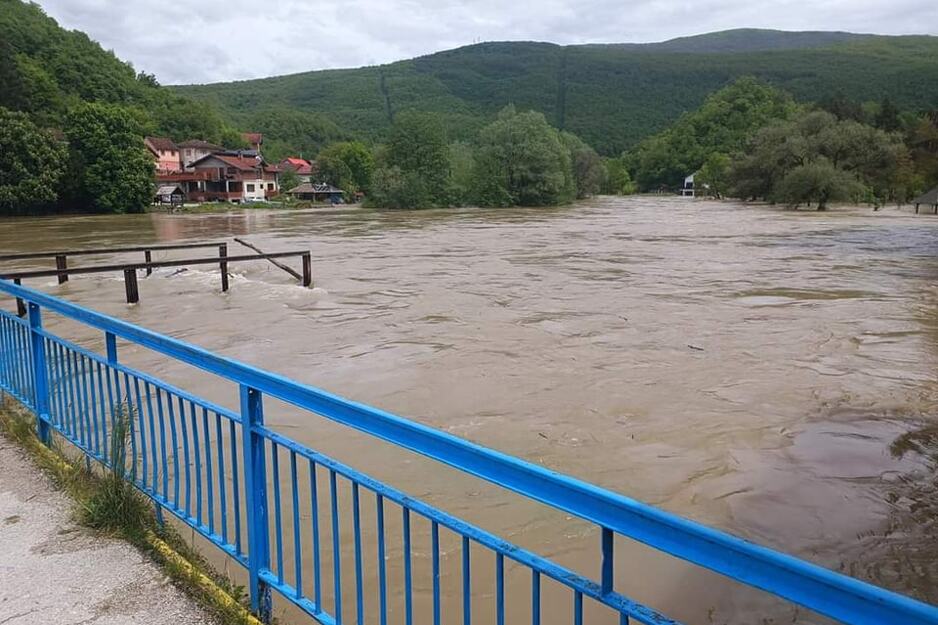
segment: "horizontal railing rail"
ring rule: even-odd
[[[82,248],[70,250],[47,251],[0,255],[0,261],[9,261],[52,258],[63,256],[97,255],[108,254],[180,250],[206,248],[216,248],[227,244],[223,242],[205,242],[178,244],[159,244],[136,246],[127,246],[104,248]]]
[[[216,257],[181,259],[158,261],[149,261],[141,263],[125,263],[80,267],[66,267],[63,262],[55,269],[0,272],[0,279],[13,280],[15,284],[20,284],[23,279],[58,276],[60,284],[67,281],[67,276],[75,274],[93,274],[123,271],[127,302],[136,303],[139,299],[139,295],[136,272],[144,269],[149,276],[154,268],[182,267],[192,265],[218,264],[220,268],[222,291],[227,291],[229,286],[227,269],[229,263],[262,260],[273,261],[278,258],[301,258],[302,275],[278,263],[276,265],[287,270],[290,274],[299,277],[302,286],[307,287],[312,285],[311,253],[306,250],[228,256],[226,243],[219,246],[220,255]],[[22,306],[19,313],[22,317]]]
[[[375,498],[376,542],[380,615],[386,615],[388,598],[385,565],[384,504],[395,504],[402,512],[405,620],[412,621],[411,516],[431,522],[433,623],[440,623],[439,534],[441,527],[461,537],[463,622],[471,622],[471,544],[495,552],[497,624],[504,624],[505,559],[530,569],[531,622],[540,624],[541,578],[553,579],[572,590],[572,622],[583,624],[583,597],[618,612],[622,622],[665,623],[671,620],[617,592],[614,581],[614,536],[618,534],[846,623],[869,625],[887,623],[938,624],[937,608],[669,513],[624,496],[362,404],[357,403],[31,289],[0,281],[0,291],[29,303],[29,322],[0,312],[0,385],[37,413],[39,436],[48,438],[50,427],[104,463],[109,456],[89,438],[93,423],[114,418],[114,410],[94,412],[107,393],[100,379],[113,379],[133,419],[133,478],[140,489],[247,567],[253,608],[262,609],[266,590],[270,588],[323,623],[343,623],[339,489],[350,487],[353,521],[356,619],[363,622],[363,559],[359,501],[362,489]],[[596,525],[599,533],[601,559],[595,579],[586,578],[418,501],[265,427],[262,398],[267,395],[449,466]],[[233,382],[240,388],[240,413],[227,411],[117,362],[116,341],[120,338]],[[97,356],[42,330],[40,310],[48,310],[105,332],[108,356]],[[321,545],[319,510],[328,500],[333,587],[330,613],[322,581],[329,580],[319,560],[329,555],[329,546]],[[215,488],[208,496],[213,514],[228,507],[224,536],[218,523],[206,521],[203,500],[211,483]],[[308,524],[302,536],[312,535],[313,593],[304,592],[311,585],[299,526]],[[237,484],[204,478],[206,467],[219,479],[230,472],[234,461]],[[292,520],[293,536],[283,530],[284,516]],[[301,503],[309,501],[310,513],[300,513]],[[288,473],[286,494],[280,478]],[[165,453],[167,436],[173,453]],[[226,457],[227,470],[217,463]]]

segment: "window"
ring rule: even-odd
[[[274,190],[274,183],[268,183],[268,187],[267,185],[268,190]]]
[[[247,191],[250,192],[254,192],[255,188],[255,185],[253,184],[247,184]]]

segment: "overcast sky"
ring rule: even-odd
[[[39,0],[39,4],[64,27],[82,30],[137,68],[154,74],[164,84],[228,81],[320,69],[380,64],[482,41],[533,40],[561,43],[646,42],[731,28],[754,27],[794,30],[841,30],[887,34],[938,34],[938,0],[678,0],[339,0],[331,2],[312,0]]]

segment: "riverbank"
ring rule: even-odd
[[[67,625],[91,622],[137,625],[259,625],[229,593],[238,591],[217,575],[170,529],[159,530],[148,507],[125,506],[139,515],[135,521],[104,528],[93,511],[107,487],[107,478],[84,470],[81,464],[42,446],[35,437],[28,417],[7,400],[0,404],[0,553],[4,554],[0,569],[0,622],[21,625],[55,623]],[[111,518],[117,517],[114,511],[106,513]]]

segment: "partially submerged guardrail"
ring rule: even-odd
[[[938,608],[738,538],[614,493],[371,407],[363,405],[30,289],[0,280],[0,291],[28,302],[28,322],[0,310],[0,387],[36,414],[38,436],[47,443],[54,432],[103,465],[110,462],[108,433],[122,415],[130,418],[129,478],[141,491],[247,569],[252,609],[268,617],[270,590],[326,625],[364,621],[366,567],[378,595],[366,597],[382,625],[387,623],[389,598],[403,597],[405,623],[414,623],[412,517],[430,523],[431,579],[420,584],[432,593],[431,623],[441,624],[440,531],[453,532],[461,540],[461,612],[464,625],[473,621],[471,546],[494,553],[495,587],[493,611],[497,625],[505,625],[506,561],[530,570],[530,621],[540,625],[542,578],[569,589],[572,609],[566,622],[582,625],[585,599],[618,614],[620,623],[672,624],[676,622],[615,590],[613,539],[616,533],[841,621],[858,625],[938,625]],[[275,398],[485,480],[597,525],[600,539],[596,578],[583,576],[409,496],[270,429],[264,424],[263,396]],[[149,349],[239,385],[240,411],[229,410],[119,362],[117,339]],[[43,310],[55,313],[104,332],[106,353],[100,356],[42,328]],[[403,573],[400,587],[391,588],[387,568],[386,508],[396,506],[401,512]],[[339,488],[350,487],[354,584],[343,578],[341,535]],[[365,566],[361,506],[362,492],[374,500],[376,566]],[[322,563],[331,550],[331,573]],[[293,530],[284,531],[285,516]]]
[[[190,265],[219,264],[222,292],[229,290],[228,263],[257,260],[268,260],[298,279],[305,288],[312,285],[311,253],[307,250],[228,256],[227,242],[181,244],[90,249],[16,254],[0,256],[0,261],[9,261],[48,258],[56,258],[56,269],[0,272],[0,279],[13,280],[18,286],[24,279],[56,276],[60,285],[67,282],[70,275],[115,272],[123,272],[126,298],[127,303],[137,303],[139,299],[137,271],[145,270],[147,276],[151,275],[154,268],[182,267]],[[145,263],[125,263],[79,267],[67,267],[67,256],[93,255],[136,252],[145,253]],[[152,261],[152,251],[161,251],[201,248],[218,247],[218,257]],[[301,258],[302,274],[279,263],[276,258]],[[18,300],[18,313],[21,317],[25,315],[24,305]]]

